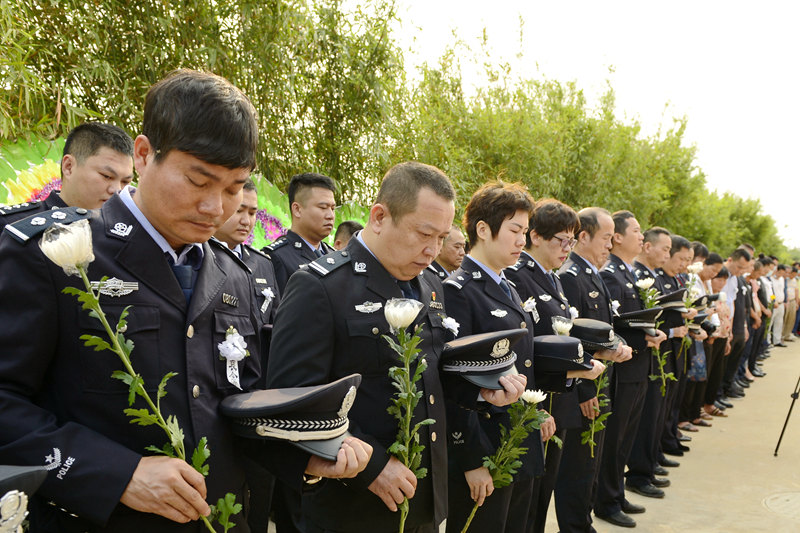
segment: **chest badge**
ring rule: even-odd
[[[91,282],[91,287],[95,290],[99,289],[100,294],[112,297],[119,297],[127,295],[139,289],[138,282],[125,282],[115,277],[109,279],[104,282],[95,281]]]
[[[495,309],[490,312],[491,315],[500,318],[504,317],[509,313],[505,310],[499,309]]]
[[[543,294],[538,297],[544,302],[548,302],[553,298],[548,294]]]
[[[382,303],[378,302],[365,301],[365,302],[361,304],[355,305],[355,309],[359,312],[364,313],[368,313],[366,314],[372,313],[382,308]]]
[[[597,298],[599,296],[599,292],[597,291],[592,291],[588,293],[589,297],[595,299],[593,298]]]

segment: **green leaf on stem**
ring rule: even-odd
[[[153,452],[160,455],[164,455],[169,457],[176,458],[173,447],[169,443],[165,443],[161,449],[153,445],[146,447],[145,450]]]
[[[164,375],[158,387],[157,392],[157,398],[159,399],[165,397],[167,394],[166,387],[168,380],[175,376],[179,375],[174,372],[169,372]]]
[[[192,454],[191,461],[192,459],[192,466],[200,473],[204,476],[207,476],[209,472],[209,466],[205,464],[211,454],[211,452],[207,445],[207,437],[202,437]]]
[[[124,413],[133,419],[129,420],[131,424],[137,424],[141,426],[148,426],[160,423],[159,422],[158,417],[147,409],[143,408],[139,409],[129,408],[124,410]]]
[[[84,344],[87,347],[94,347],[94,351],[111,350],[111,345],[106,341],[97,336],[85,334],[80,336],[80,339],[85,341]]]

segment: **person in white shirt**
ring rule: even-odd
[[[772,330],[772,339],[775,346],[785,347],[787,345],[782,342],[785,310],[785,279],[787,267],[783,264],[779,264],[772,278],[772,286],[775,297],[775,303],[773,311]]]

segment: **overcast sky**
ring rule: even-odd
[[[407,69],[424,61],[435,62],[446,46],[454,42],[453,32],[476,49],[484,27],[495,58],[513,62],[515,74],[524,77],[546,77],[564,81],[575,80],[593,104],[605,88],[605,80],[609,79],[617,95],[618,116],[639,120],[646,134],[654,133],[662,122],[668,129],[674,116],[689,118],[685,141],[697,146],[697,165],[706,173],[709,188],[760,199],[765,210],[775,218],[781,235],[790,247],[800,246],[800,189],[797,150],[800,103],[797,96],[800,43],[800,2],[757,2],[685,1],[659,2],[547,1],[399,0],[402,29],[395,35],[404,49]],[[467,83],[482,84],[481,78],[465,71]],[[523,37],[520,43],[519,18],[524,20]],[[521,50],[522,61],[515,60]]]

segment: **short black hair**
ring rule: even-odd
[[[612,218],[614,222],[615,230],[614,228],[615,233],[621,234],[625,234],[628,227],[628,220],[635,217],[633,213],[627,210],[621,210],[613,213]]]
[[[657,226],[653,226],[645,231],[643,234],[644,236],[644,243],[653,243],[657,241],[661,235],[665,235],[669,237],[672,237],[671,233],[666,229],[662,227]]]
[[[571,231],[575,234],[577,234],[580,224],[579,218],[576,212],[569,206],[555,199],[544,199],[535,203],[529,221],[529,230],[526,234],[526,247],[530,247],[532,243],[530,235],[531,231],[534,231],[545,240],[551,240],[559,231]]]
[[[156,153],[155,160],[159,161],[166,157],[170,151],[175,150],[186,153],[208,163],[231,169],[247,168],[251,170],[255,168],[258,139],[257,114],[249,99],[226,79],[214,74],[179,68],[151,87],[146,96],[142,130]]]
[[[579,227],[576,231],[576,238],[582,232],[586,231],[590,238],[592,239],[599,228],[599,215],[606,215],[612,217],[608,210],[600,207],[587,207],[578,211],[579,223]]]
[[[723,266],[715,277],[716,278],[728,278],[730,277],[730,273],[727,267]]]
[[[671,235],[671,243],[670,256],[672,256],[676,253],[684,249],[688,249],[692,250],[691,244],[689,240],[679,235]]]
[[[724,262],[722,257],[717,253],[715,252],[710,252],[704,262],[705,265],[711,265],[720,264]]]
[[[743,258],[748,262],[751,260],[751,256],[747,249],[743,248],[737,248],[731,253],[730,258],[733,261],[737,261]]]
[[[336,191],[335,183],[332,178],[319,173],[302,173],[292,177],[288,186],[287,191],[290,206],[295,202],[298,192],[303,190],[317,187],[327,189],[335,193]]]
[[[463,221],[470,243],[474,246],[478,242],[477,229],[477,223],[483,221],[489,226],[492,238],[497,236],[502,225],[505,220],[514,217],[517,211],[525,211],[530,219],[534,208],[534,202],[524,185],[517,183],[505,183],[501,181],[493,181],[483,185],[474,193],[465,209]]]
[[[347,220],[340,223],[337,228],[334,237],[334,241],[346,235],[350,237],[359,231],[363,229],[363,225],[356,221],[351,220]]]
[[[452,183],[447,175],[437,167],[414,161],[407,161],[395,165],[388,170],[382,179],[375,203],[384,205],[390,214],[395,224],[405,215],[414,212],[416,208],[420,190],[424,188],[428,188],[439,197],[448,201],[454,201],[456,196]]]
[[[63,154],[73,156],[79,163],[83,163],[87,158],[93,156],[101,149],[106,147],[127,156],[132,157],[134,144],[132,138],[123,130],[115,125],[98,122],[89,122],[78,125],[70,131],[65,142]]]
[[[787,270],[787,266],[784,264],[778,264],[777,269],[778,270],[782,271]]]
[[[707,258],[709,255],[709,250],[707,246],[703,243],[699,241],[693,241],[691,244],[694,254],[695,262],[700,258]]]
[[[252,178],[248,178],[245,182],[243,186],[243,190],[246,191],[256,191],[257,193],[257,189],[255,184]]]

